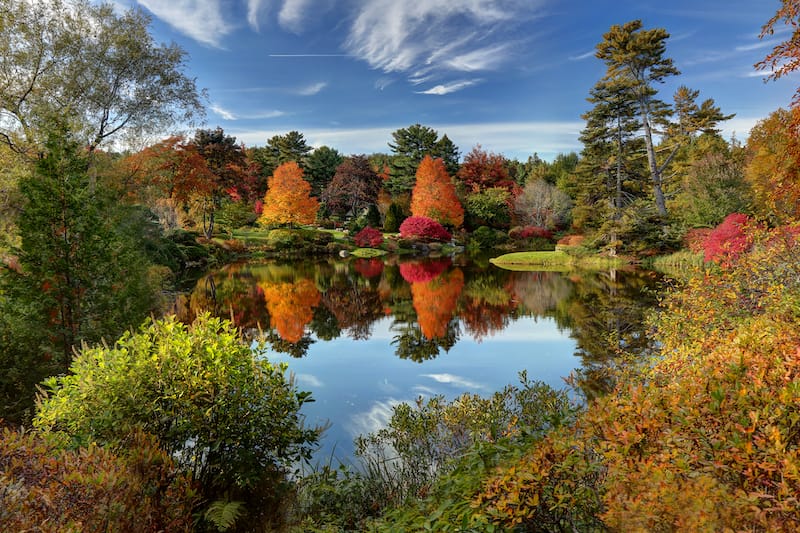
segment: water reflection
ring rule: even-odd
[[[504,336],[509,325],[524,317],[554,320],[559,330],[573,338],[582,367],[575,372],[574,382],[589,399],[612,387],[610,370],[620,363],[620,352],[639,353],[649,348],[650,341],[643,329],[645,312],[656,304],[652,289],[657,281],[655,273],[621,271],[597,273],[511,272],[496,268],[490,264],[444,258],[430,260],[393,258],[385,259],[361,259],[296,262],[247,263],[230,265],[201,279],[192,293],[176,300],[174,311],[185,321],[191,321],[201,310],[229,318],[251,334],[260,333],[274,351],[303,358],[315,342],[347,337],[354,340],[370,339],[376,324],[389,321],[390,344],[397,358],[418,362],[432,360],[449,351],[464,338],[482,343],[487,338]]]

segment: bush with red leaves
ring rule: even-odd
[[[717,262],[724,266],[729,266],[740,255],[749,249],[752,243],[752,237],[747,227],[753,224],[748,216],[740,213],[734,213],[729,215],[715,228],[709,233],[703,244],[704,260]]]
[[[509,232],[509,237],[516,240],[522,240],[534,238],[539,238],[548,240],[552,240],[552,232],[546,228],[539,226],[525,226],[523,227],[514,227]]]
[[[452,265],[452,261],[448,258],[441,258],[439,259],[419,262],[419,261],[402,262],[399,266],[400,273],[404,280],[410,283],[423,283],[428,282],[438,277]]]
[[[354,236],[354,240],[355,244],[360,247],[369,247],[373,248],[379,246],[383,241],[383,236],[380,231],[369,226],[367,226]]]
[[[406,219],[400,226],[400,234],[403,239],[419,239],[439,241],[447,241],[451,239],[451,234],[438,222],[427,217],[413,216]]]

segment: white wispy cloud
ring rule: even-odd
[[[301,33],[304,25],[304,18],[313,0],[284,0],[283,5],[278,14],[278,21],[283,28],[295,33]]]
[[[321,92],[328,84],[327,82],[318,82],[299,88],[295,93],[302,96],[312,96],[317,94]]]
[[[208,106],[214,113],[220,116],[224,120],[236,120],[238,117],[226,109],[216,104],[212,104]]]
[[[432,379],[439,383],[446,384],[456,387],[458,387],[473,391],[476,390],[481,390],[486,388],[484,385],[467,379],[463,377],[447,373],[438,373],[436,374],[422,374],[422,377],[427,377]]]
[[[361,4],[361,9],[354,18],[349,35],[343,46],[356,57],[365,61],[372,67],[387,72],[408,73],[414,84],[432,74],[444,75],[448,72],[470,72],[492,69],[509,60],[511,52],[508,37],[516,22],[534,17],[537,9],[544,4],[544,0],[428,0],[424,2],[401,2],[394,0],[372,0]],[[504,31],[497,31],[501,24]]]
[[[234,28],[224,19],[223,0],[138,0],[138,2],[155,16],[196,41],[215,47],[220,47],[222,38]]]
[[[571,61],[579,61],[595,57],[596,51],[597,50],[593,50],[574,56],[570,56],[567,58]]]
[[[437,95],[446,95],[477,84],[481,80],[461,80],[459,81],[455,81],[450,83],[437,85],[424,91],[417,91],[418,94]]]
[[[253,29],[257,31],[260,29],[260,25],[259,21],[268,4],[268,0],[247,0],[247,17],[248,23]]]

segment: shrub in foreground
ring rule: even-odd
[[[254,354],[249,344],[241,340],[239,332],[227,321],[201,315],[190,328],[172,318],[146,323],[137,333],[127,333],[112,347],[85,348],[75,357],[68,376],[51,378],[45,382],[48,392],[35,419],[35,426],[64,433],[77,442],[95,442],[113,446],[125,441],[132,430],[140,428],[155,436],[161,449],[174,458],[178,467],[197,481],[207,502],[222,500],[244,503],[245,515],[240,522],[253,527],[269,519],[285,486],[285,475],[295,462],[308,457],[319,434],[314,430],[304,428],[299,410],[310,394],[297,391],[291,379],[286,377],[286,365],[274,365]]]

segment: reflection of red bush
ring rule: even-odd
[[[354,261],[354,267],[356,271],[364,277],[369,278],[380,276],[382,273],[385,265],[381,259],[373,258],[365,259],[367,258],[359,258]]]
[[[448,257],[434,260],[422,262],[417,261],[401,263],[399,266],[400,273],[404,280],[410,283],[415,283],[431,281],[437,277],[450,267],[452,263]]]

